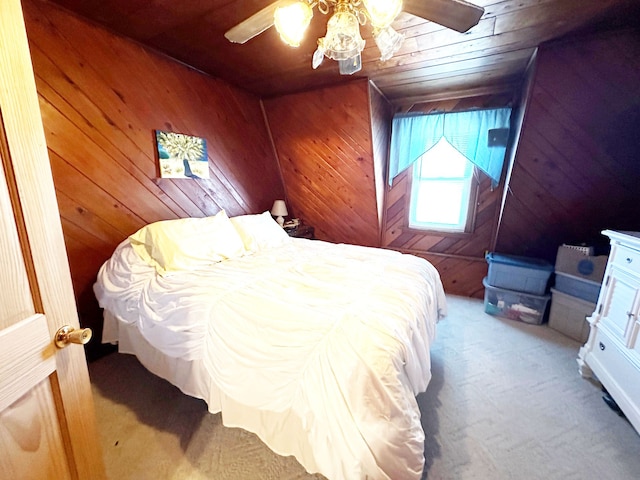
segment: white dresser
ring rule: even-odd
[[[588,319],[590,326],[590,333],[588,341],[580,350],[578,361],[580,374],[585,378],[594,375],[603,385],[638,432],[640,432],[640,232],[622,232],[607,230],[601,232],[610,238],[611,250],[595,311]]]

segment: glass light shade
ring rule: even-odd
[[[327,56],[337,61],[351,58],[357,55],[363,50],[365,43],[360,34],[358,20],[355,15],[347,11],[337,11],[329,20],[327,24],[327,32],[325,37],[321,41],[321,46]]]
[[[402,9],[402,0],[363,0],[366,9],[372,26],[375,29],[383,29],[389,26],[398,15]]]
[[[393,28],[389,26],[384,29],[374,33],[374,40],[381,54],[380,59],[383,62],[391,58],[400,48],[404,40],[404,36],[393,29]]]
[[[361,55],[359,54],[355,56],[348,59],[339,61],[339,71],[341,75],[350,75],[357,72],[361,70],[362,66],[361,59]]]
[[[313,15],[312,9],[308,3],[302,1],[298,1],[285,6],[276,8],[274,15],[274,24],[276,29],[280,35],[281,39],[287,44],[293,47],[298,47],[310,22]]]

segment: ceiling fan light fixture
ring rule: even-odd
[[[381,54],[380,59],[383,62],[390,59],[400,48],[404,40],[404,35],[399,33],[390,26],[389,26],[384,29],[378,31],[374,31],[374,40]]]
[[[244,43],[263,32],[274,25],[284,42],[291,46],[299,46],[313,15],[313,9],[317,7],[319,13],[329,16],[326,36],[318,39],[317,48],[312,57],[312,67],[317,70],[325,56],[342,63],[340,67],[341,73],[352,73],[359,70],[362,65],[361,56],[365,43],[360,33],[360,25],[370,24],[373,36],[380,51],[382,61],[386,61],[396,53],[401,46],[404,37],[390,26],[401,12],[427,20],[462,33],[477,25],[485,11],[483,7],[477,6],[466,0],[273,0],[271,3],[225,32],[225,37],[230,41],[236,43]]]
[[[365,43],[360,34],[358,18],[352,13],[343,9],[338,9],[329,20],[327,24],[327,31],[326,35],[322,40],[322,47],[325,52],[325,55],[337,61],[349,59],[359,54],[363,50]]]
[[[382,30],[391,25],[402,9],[402,0],[363,0],[370,22],[373,28]]]
[[[274,15],[274,25],[282,40],[288,45],[294,47],[298,47],[310,23],[313,13],[311,6],[307,3],[303,1],[297,1],[284,6],[276,8]]]

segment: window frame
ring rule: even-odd
[[[437,236],[460,237],[465,237],[474,233],[475,229],[479,193],[480,181],[479,176],[481,173],[475,165],[472,165],[472,171],[470,183],[469,200],[467,218],[463,231],[441,229],[425,228],[421,228],[418,226],[412,226],[410,222],[412,202],[412,196],[414,184],[414,176],[415,164],[408,169],[408,179],[405,197],[406,198],[405,213],[406,231],[413,233],[434,235]]]

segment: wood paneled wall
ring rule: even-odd
[[[640,230],[640,188],[640,142],[638,134],[640,117],[640,30],[624,30],[545,45],[539,49],[535,77],[529,106],[524,123],[496,247],[500,251],[555,260],[558,245],[588,243],[606,248],[606,239],[599,233],[604,229]]]
[[[324,240],[373,246],[379,245],[379,228],[375,181],[376,175],[371,134],[371,123],[369,85],[367,80],[358,80],[341,86],[284,96],[264,101],[268,124],[273,138],[286,190],[287,200],[295,216],[315,227],[316,238]]]
[[[287,199],[294,215],[315,226],[317,237],[329,241],[381,246],[419,255],[431,261],[441,272],[446,292],[470,296],[483,296],[482,278],[486,275],[487,267],[484,255],[492,243],[501,196],[501,189],[491,190],[489,179],[481,174],[476,227],[473,234],[462,236],[420,234],[407,228],[406,174],[399,176],[390,189],[386,184],[386,170],[393,108],[375,88],[364,81],[357,81],[341,87],[323,89],[265,100],[265,108],[287,191]],[[513,103],[514,94],[510,92],[467,99],[414,105],[413,111],[448,111],[460,109],[497,107]]]
[[[101,317],[92,289],[98,269],[120,242],[145,224],[158,220],[214,214],[224,208],[229,215],[260,212],[270,208],[274,198],[282,198],[284,190],[264,121],[259,99],[225,83],[202,74],[45,3],[35,0],[23,0],[23,7],[51,163],[81,323],[94,329],[97,334],[89,352],[99,352]],[[207,140],[210,179],[160,179],[155,153],[154,129],[169,130],[203,137]]]

